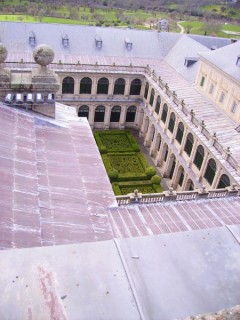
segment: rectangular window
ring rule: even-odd
[[[214,85],[212,84],[210,85],[209,94],[212,94],[214,91]]]
[[[234,113],[236,112],[237,108],[237,103],[234,101],[231,108],[231,112]]]
[[[219,100],[220,103],[223,103],[225,99],[225,95],[224,92],[222,92]]]
[[[203,87],[204,86],[205,78],[203,75],[201,79],[200,86]]]

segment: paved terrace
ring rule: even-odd
[[[31,247],[95,241],[111,239],[115,237],[131,237],[199,229],[212,228],[224,225],[231,225],[240,223],[240,197],[231,198],[177,203],[134,206],[118,207],[88,123],[83,119],[79,120],[69,107],[57,104],[57,117],[64,120],[53,120],[31,113],[0,105],[0,191],[1,214],[0,221],[0,248],[5,249],[10,248]]]

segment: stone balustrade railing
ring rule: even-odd
[[[162,77],[157,78],[155,72],[151,70],[147,65],[146,70],[146,74],[148,74],[157,85],[166,93],[168,97],[170,97],[176,106],[179,107],[184,114],[189,117],[194,126],[200,129],[203,135],[210,141],[212,140],[212,144],[213,146],[223,157],[237,172],[240,176],[240,166],[236,160],[231,156],[230,148],[224,149],[224,147],[217,141],[217,137],[216,133],[211,134],[206,127],[205,123],[196,117],[194,113],[194,110],[189,111],[189,110],[186,106],[184,100],[178,99],[175,91],[171,91],[169,88],[168,84],[164,82],[161,78]]]
[[[240,189],[235,186],[231,186],[224,189],[217,189],[206,191],[205,189],[189,191],[183,191],[177,192],[170,189],[169,191],[165,191],[161,193],[149,194],[145,194],[139,193],[137,189],[133,193],[126,195],[120,196],[116,196],[116,198],[118,205],[140,204],[153,203],[159,203],[184,201],[194,200],[197,201],[201,199],[212,199],[217,198],[236,197],[240,197]]]
[[[86,70],[90,72],[116,72],[125,73],[123,72],[130,73],[145,74],[146,67],[142,66],[134,66],[130,64],[128,65],[117,65],[114,63],[110,65],[106,64],[107,65],[98,64],[96,61],[96,64],[81,64],[80,62],[73,64],[75,63],[63,63],[60,59],[58,63],[51,63],[48,67],[48,68],[57,72],[69,72],[67,71],[72,72],[87,71]],[[28,71],[31,70],[37,66],[36,63],[32,62],[14,62],[8,61],[10,62],[5,62],[4,66],[11,69],[20,70],[24,70]]]

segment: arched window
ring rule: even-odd
[[[173,176],[175,169],[176,165],[176,161],[174,157],[172,164],[171,170],[170,171],[169,178],[170,180],[174,177]]]
[[[168,107],[167,104],[164,104],[162,114],[161,119],[165,124],[166,120],[168,111]]]
[[[97,89],[97,94],[108,94],[109,80],[106,78],[101,78],[98,80]]]
[[[84,117],[88,118],[89,112],[89,107],[85,105],[84,105],[80,107],[78,113],[78,117]]]
[[[104,122],[105,111],[105,107],[103,106],[100,106],[96,107],[95,111],[94,122]]]
[[[126,122],[134,122],[135,120],[136,110],[136,106],[130,106],[129,108],[128,106],[126,117]]]
[[[181,144],[183,136],[184,130],[184,126],[182,122],[181,121],[178,125],[178,127],[176,135],[176,139],[179,143],[180,144]]]
[[[66,77],[63,79],[62,86],[62,94],[73,94],[74,92],[74,79],[71,77]]]
[[[223,176],[222,174],[218,184],[217,189],[220,189],[225,188],[229,186],[230,186],[230,181],[229,177],[225,174],[223,174]]]
[[[153,105],[153,104],[155,93],[154,89],[151,90],[150,101],[149,102],[152,107]]]
[[[159,97],[158,95],[155,107],[155,111],[158,115],[159,114],[161,101],[160,95]]]
[[[194,185],[192,180],[190,178],[187,182],[186,187],[186,191],[193,191],[194,189]]]
[[[184,178],[184,169],[182,169],[180,175],[178,183],[179,186],[182,186]]]
[[[172,112],[170,116],[168,127],[169,131],[173,133],[174,128],[175,124],[175,122],[176,118],[174,113]]]
[[[139,95],[141,91],[141,80],[139,79],[136,79],[132,80],[130,88],[130,95]]]
[[[113,94],[119,95],[123,95],[125,90],[125,80],[122,78],[120,78],[116,80],[114,86],[114,90]]]
[[[208,162],[208,164],[205,172],[204,177],[208,182],[211,185],[214,179],[216,171],[216,164],[215,160],[211,159]]]
[[[168,146],[167,146],[165,151],[164,160],[163,158],[164,162],[166,162],[168,155]]]
[[[149,88],[149,84],[150,83],[146,82],[144,94],[144,98],[147,99],[148,95]]]
[[[200,145],[199,145],[196,151],[196,152],[193,163],[194,163],[199,170],[200,170],[203,162],[204,156],[204,148]]]
[[[80,84],[80,94],[91,94],[92,82],[93,81],[89,78],[87,77],[83,77],[85,78],[81,79]]]
[[[119,106],[114,106],[111,111],[110,122],[119,122],[120,118],[121,111],[121,107]]]
[[[185,145],[184,150],[188,155],[189,156],[190,156],[192,149],[194,141],[193,136],[190,132],[187,137],[187,139]]]

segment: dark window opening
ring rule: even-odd
[[[182,122],[180,122],[178,126],[177,132],[176,135],[176,139],[179,143],[180,144],[181,144],[183,137],[184,130],[184,126]]]
[[[103,106],[98,106],[95,110],[94,122],[104,122],[105,111],[105,107]]]
[[[66,77],[63,79],[62,86],[62,94],[73,94],[74,92],[74,79],[71,77]]]
[[[227,188],[226,187],[230,186],[230,181],[229,177],[225,174],[224,173],[221,177],[217,187],[217,189]]]
[[[116,80],[114,86],[114,90],[113,94],[123,95],[125,90],[125,80],[121,78],[120,78]]]
[[[108,94],[109,82],[110,81],[106,78],[102,78],[98,80],[97,89],[97,94]]]
[[[198,146],[195,156],[193,163],[194,163],[199,170],[200,170],[203,162],[204,156],[204,148],[202,146]]]
[[[185,144],[184,151],[188,154],[186,155],[190,156],[193,146],[194,141],[193,136],[190,132],[187,137],[187,139]]]
[[[166,122],[168,110],[168,106],[165,104],[164,103],[162,114],[161,119],[163,122],[164,124]]]
[[[130,91],[130,95],[140,95],[141,89],[141,80],[139,79],[135,79],[131,82]]]
[[[171,133],[173,133],[174,128],[175,124],[175,120],[176,118],[174,113],[171,113],[170,117],[169,122],[168,128]]]
[[[78,117],[84,117],[88,118],[89,114],[89,107],[84,105],[85,106],[81,106],[79,109],[78,113]]]
[[[86,77],[82,79],[80,83],[80,94],[91,94],[92,82],[92,80],[90,78]]]
[[[210,159],[207,166],[204,176],[204,177],[208,182],[211,185],[214,179],[216,171],[216,162],[212,159]]]
[[[128,106],[126,117],[126,122],[134,122],[135,120],[136,110],[136,106],[130,106],[129,108]]]
[[[110,122],[119,122],[120,118],[121,111],[121,107],[119,106],[114,106],[111,111]]]

